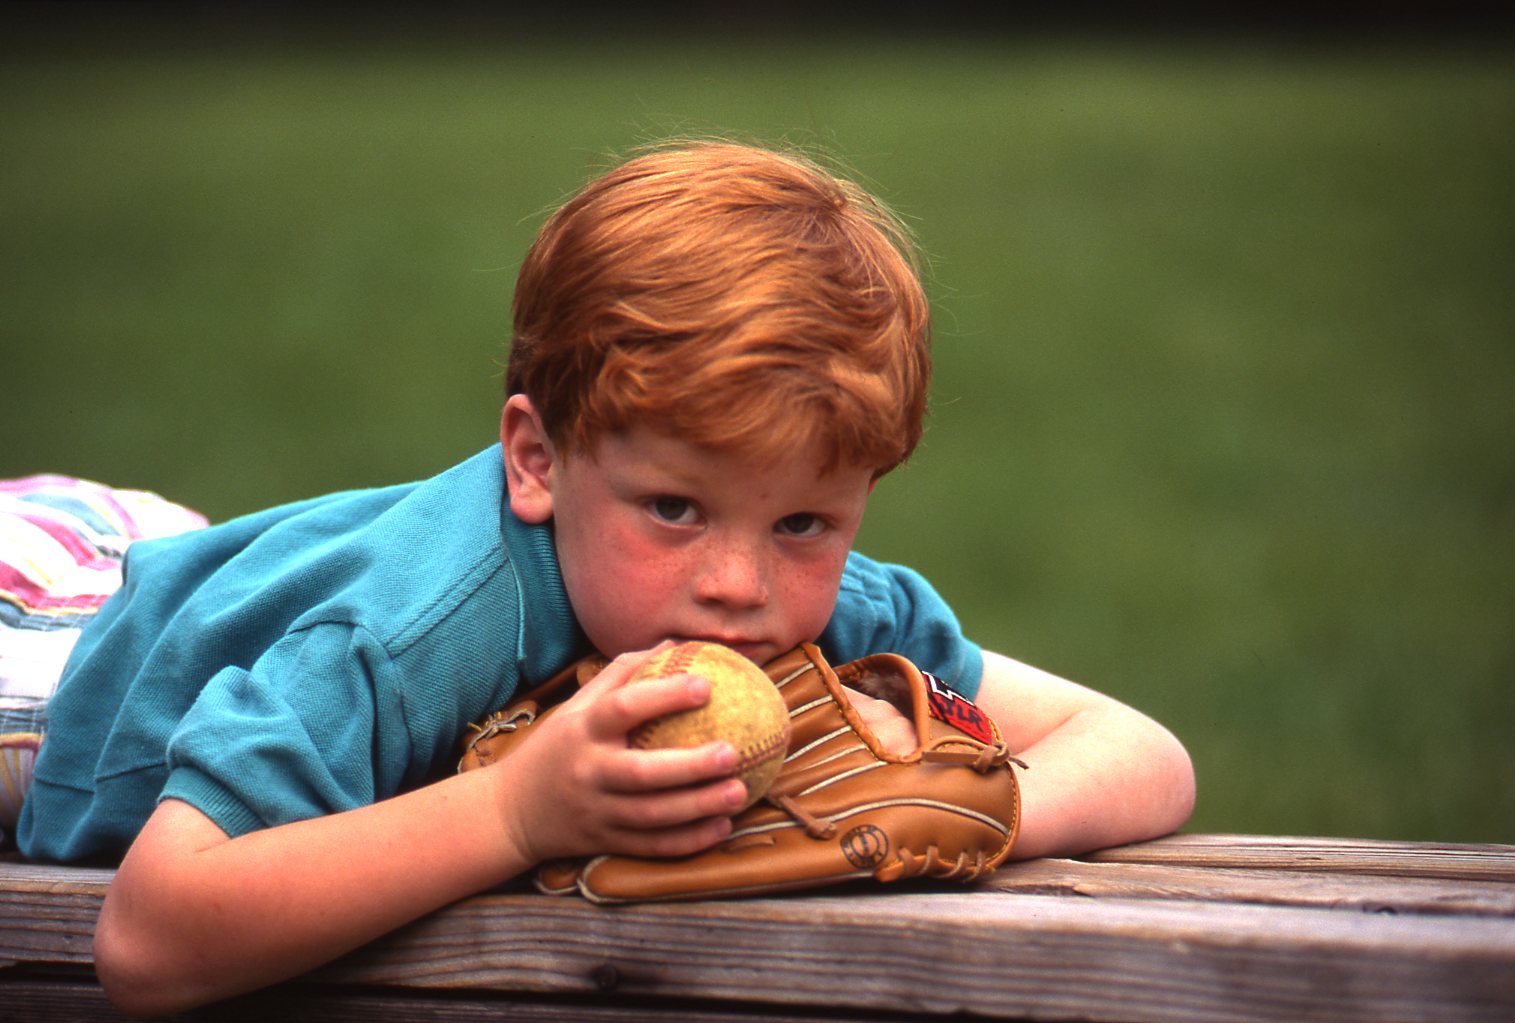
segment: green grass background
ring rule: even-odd
[[[1473,45],[1064,35],[979,38],[509,38],[123,44],[8,51],[0,70],[0,373],[6,421],[0,476],[54,470],[159,490],[220,518],[317,492],[427,476],[492,441],[514,270],[544,211],[630,146],[670,135],[720,133],[830,152],[909,218],[929,256],[939,358],[932,419],[915,461],[881,485],[859,546],[926,571],[984,644],[1113,693],[1169,723],[1196,757],[1201,799],[1191,829],[1515,842],[1514,417],[1515,237],[1515,48],[1503,39]]]

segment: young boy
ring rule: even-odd
[[[719,842],[743,793],[729,745],[674,751],[631,751],[626,734],[645,719],[703,703],[709,683],[685,676],[628,690],[623,683],[652,647],[671,638],[717,639],[760,663],[814,639],[835,663],[891,649],[954,683],[997,721],[1013,751],[1026,762],[1019,858],[1072,852],[1169,833],[1188,817],[1194,788],[1185,751],[1160,725],[1106,697],[979,648],[963,636],[950,610],[918,575],[850,552],[874,483],[911,453],[920,435],[929,374],[927,306],[896,223],[865,193],[798,158],[711,142],[654,150],[593,181],[545,224],[520,271],[500,444],[424,483],[323,497],[131,548],[121,589],[84,630],[59,687],[18,832],[26,854],[63,861],[123,857],[95,936],[97,971],[110,997],[129,1012],[168,1013],[293,976],[448,903],[518,876],[545,860],[604,852],[673,857]],[[512,756],[484,770],[450,774],[464,728],[592,649],[615,659]],[[887,743],[912,744],[909,726],[890,707],[857,697]],[[448,840],[467,819],[468,842]]]

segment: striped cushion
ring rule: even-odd
[[[146,491],[115,489],[91,482],[54,474],[0,482],[0,830],[13,827],[46,726],[46,706],[82,627],[121,583],[121,560],[128,546],[137,539],[172,535],[207,525],[201,515]]]

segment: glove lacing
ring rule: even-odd
[[[1027,770],[1027,764],[1010,754],[1006,745],[1003,741],[990,745],[954,736],[943,736],[921,748],[920,755],[923,761],[931,762],[963,764],[982,774],[1009,762]]]
[[[970,881],[986,871],[986,859],[982,851],[976,851],[971,855],[966,851],[958,856],[955,861],[944,859],[935,845],[929,846],[924,855],[919,855],[904,847],[899,848],[896,861],[879,873],[879,880],[892,881],[926,875],[947,878],[960,878]]]
[[[770,803],[787,813],[797,822],[803,826],[808,837],[815,839],[828,839],[834,836],[837,827],[835,822],[822,818],[808,812],[791,796],[786,795],[774,796],[770,794],[767,798]]]

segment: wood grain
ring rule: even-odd
[[[91,965],[94,924],[113,871],[7,863],[0,865],[0,967],[18,962]]]
[[[731,1023],[843,1023],[853,1017],[826,1010],[798,1015],[790,1011],[770,1011],[761,1006],[736,1006],[711,1003],[647,1000],[625,1004],[606,999],[560,998],[527,1000],[509,994],[471,993],[467,996],[375,989],[331,988],[308,984],[289,984],[161,1019],[160,1023],[373,1023],[555,1023]],[[29,979],[0,983],[0,1023],[126,1023],[131,1019],[114,1008],[97,986],[79,980]],[[868,1014],[867,1023],[921,1023],[921,1017],[888,1013]]]
[[[1096,900],[974,893],[836,896],[606,909],[527,895],[474,900],[331,968],[328,978],[348,982],[539,991],[688,997],[943,1015],[964,1012],[1003,1017],[1146,1020],[1509,1020],[1515,1012],[1515,922],[1503,919],[1384,916],[1311,909],[1168,901]]]
[[[1093,898],[1170,899],[1226,903],[1297,906],[1377,913],[1454,914],[1515,917],[1515,885],[1496,881],[1384,876],[1373,874],[1350,875],[1337,871],[1220,868],[1180,865],[1048,859],[1002,866],[983,886],[987,889],[1004,893],[1055,894]]]
[[[474,1019],[491,1006],[525,1020],[750,1019],[892,1018],[921,1020],[964,1013],[994,1018],[1182,1023],[1186,1021],[1507,1021],[1515,1018],[1515,849],[1235,836],[1186,836],[1074,859],[1011,865],[973,889],[926,883],[829,889],[823,895],[603,908],[575,899],[516,893],[483,894],[437,912],[316,973],[259,995],[262,1016],[244,998],[217,1008],[283,1020],[358,1018],[347,1010],[368,1005],[367,1019]],[[0,967],[0,1014],[28,1005],[51,1018],[82,1018],[102,1004],[91,980],[90,941],[111,872],[0,863]]]
[[[1324,838],[1221,835],[1180,835],[1145,843],[1104,850],[1083,858],[1092,862],[1117,862],[1178,865],[1211,868],[1264,868],[1277,870],[1360,874],[1402,878],[1417,877],[1515,883],[1515,845],[1463,845]]]

